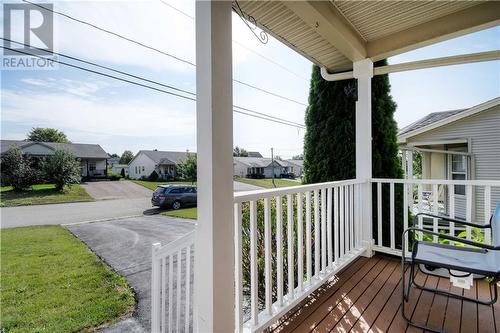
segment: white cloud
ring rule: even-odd
[[[2,120],[19,124],[29,124],[33,126],[45,126],[63,129],[68,132],[78,132],[103,138],[111,138],[115,136],[144,137],[144,138],[167,134],[172,137],[193,135],[195,127],[195,114],[174,108],[168,109],[139,100],[132,99],[117,101],[97,101],[68,94],[44,93],[26,94],[28,93],[8,90],[3,90]]]
[[[109,87],[111,85],[103,81],[98,81],[90,82],[80,81],[68,79],[58,79],[50,78],[44,79],[26,78],[22,78],[20,81],[27,84],[52,90],[59,91],[82,97],[86,97],[90,98],[98,91],[105,87]]]

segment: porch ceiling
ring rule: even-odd
[[[254,17],[259,26],[303,55],[319,66],[328,68],[332,72],[346,71],[352,69],[352,62],[368,57],[375,61],[420,47],[500,24],[500,2],[494,1],[325,1],[271,1],[249,0],[238,2],[245,13]]]

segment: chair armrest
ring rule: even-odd
[[[403,240],[404,238],[406,233],[410,231],[417,231],[431,235],[436,236],[439,238],[445,239],[457,242],[464,244],[473,246],[489,250],[500,250],[500,246],[494,246],[477,242],[444,234],[434,232],[429,230],[417,228],[415,227],[411,227],[406,229],[403,233]]]
[[[416,217],[421,216],[425,216],[439,219],[442,221],[454,222],[455,223],[464,225],[478,228],[482,229],[491,228],[491,223],[487,224],[479,224],[468,222],[461,220],[444,216],[427,213],[419,213],[414,216]]]

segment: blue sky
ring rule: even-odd
[[[56,71],[2,70],[1,139],[23,139],[30,128],[37,126],[54,127],[63,130],[73,142],[98,143],[109,153],[121,153],[125,148],[136,152],[141,149],[184,150],[196,150],[195,103],[98,76],[61,66]],[[395,116],[400,128],[431,112],[468,107],[500,95],[500,61],[391,74],[392,95],[399,106]],[[96,2],[55,2],[55,9],[96,24],[188,60],[194,62],[194,21],[156,0],[145,2]],[[55,15],[55,51],[72,55],[191,91],[195,90],[195,72],[193,67],[173,60],[164,56]],[[264,45],[257,41],[237,16],[233,16],[233,34],[234,78],[307,104],[311,63],[300,55],[272,38]],[[234,114],[234,144],[250,150],[257,150],[268,156],[272,146],[278,155],[288,157],[302,152],[304,130]],[[500,49],[500,28],[497,27],[400,55],[388,60],[393,63],[451,55]],[[234,88],[234,104],[303,124],[305,106],[283,100],[235,83]],[[165,0],[189,14],[194,16],[194,1],[179,1]],[[264,59],[261,55],[280,64],[279,66]]]

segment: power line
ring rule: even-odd
[[[12,51],[17,53],[35,57],[43,59],[70,67],[117,80],[145,88],[153,90],[173,96],[181,98],[192,101],[196,101],[196,98],[182,95],[144,84],[126,79],[116,76],[110,74],[104,73],[87,68],[72,64],[62,61],[54,59],[47,59],[35,54],[18,50],[3,46],[0,46],[4,49]],[[261,119],[294,127],[301,129],[305,129],[305,126],[297,123],[292,122],[288,120],[272,116],[245,108],[234,105],[233,107],[241,109],[247,111],[255,113],[253,114],[239,110],[233,109],[233,112]]]
[[[190,95],[196,96],[196,93],[192,92],[179,88],[159,82],[155,81],[142,77],[119,70],[79,58],[65,54],[47,50],[23,43],[16,41],[11,40],[3,37],[0,37],[1,40],[7,41],[11,43],[15,43],[33,49],[45,52],[50,53],[63,57],[76,61],[87,64],[120,74],[151,83],[167,88],[181,92],[186,93]]]
[[[11,43],[15,43],[30,48],[48,53],[50,53],[73,60],[101,68],[123,75],[131,77],[137,79],[141,80],[161,86],[188,94],[196,97],[196,93],[169,85],[164,84],[157,81],[152,80],[148,79],[135,75],[106,66],[105,66],[79,58],[65,54],[51,51],[33,46],[23,43],[11,40],[6,38],[0,37],[1,40],[7,41]],[[267,114],[256,111],[243,107],[236,105],[232,105],[236,108],[246,111],[251,112],[267,117],[280,121],[285,121],[284,119],[280,118]],[[303,125],[292,121],[286,120],[288,122],[295,125],[300,126],[305,126]]]
[[[122,39],[140,46],[159,53],[163,55],[167,56],[175,60],[180,61],[191,66],[195,67],[196,65],[192,62],[161,50],[155,47],[147,45],[143,43],[109,30],[98,26],[94,24],[74,17],[68,14],[51,9],[46,7],[39,4],[34,3],[28,0],[22,0],[22,1],[30,4],[37,7],[56,14],[60,15],[78,23],[83,24],[98,30]],[[287,97],[269,91],[244,82],[243,81],[234,79],[234,81],[238,83],[252,88],[271,95],[300,105],[307,106],[307,105],[303,103]],[[180,10],[176,10],[186,15],[188,15]]]

